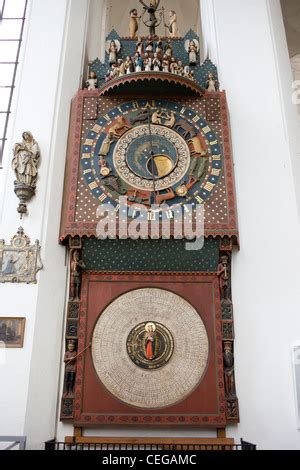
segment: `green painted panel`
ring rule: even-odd
[[[206,239],[202,250],[190,251],[186,249],[186,245],[192,245],[184,240],[118,240],[109,240],[85,239],[83,245],[83,258],[88,270],[95,271],[119,271],[158,272],[162,271],[171,272],[216,272],[219,260],[219,239]]]

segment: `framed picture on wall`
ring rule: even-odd
[[[25,327],[25,323],[26,319],[17,317],[0,317],[0,342],[3,342],[6,348],[23,348]]]

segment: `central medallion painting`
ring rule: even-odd
[[[169,330],[162,324],[150,322],[142,323],[136,326],[130,333],[127,340],[127,351],[129,356],[134,363],[140,367],[146,369],[159,369],[168,363],[172,356],[174,349],[174,340]]]

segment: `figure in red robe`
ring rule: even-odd
[[[156,326],[152,323],[148,323],[145,328],[146,332],[145,343],[145,355],[148,360],[153,360],[155,356],[155,337],[154,337]]]

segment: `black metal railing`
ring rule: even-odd
[[[247,442],[241,439],[241,443],[232,445],[208,444],[182,444],[178,443],[174,444],[145,444],[141,443],[135,444],[130,444],[114,443],[110,444],[92,443],[76,443],[72,444],[59,442],[52,440],[45,443],[45,450],[50,451],[158,451],[156,452],[165,451],[169,452],[172,451],[186,451],[190,452],[211,451],[243,451],[256,450],[256,445]]]

